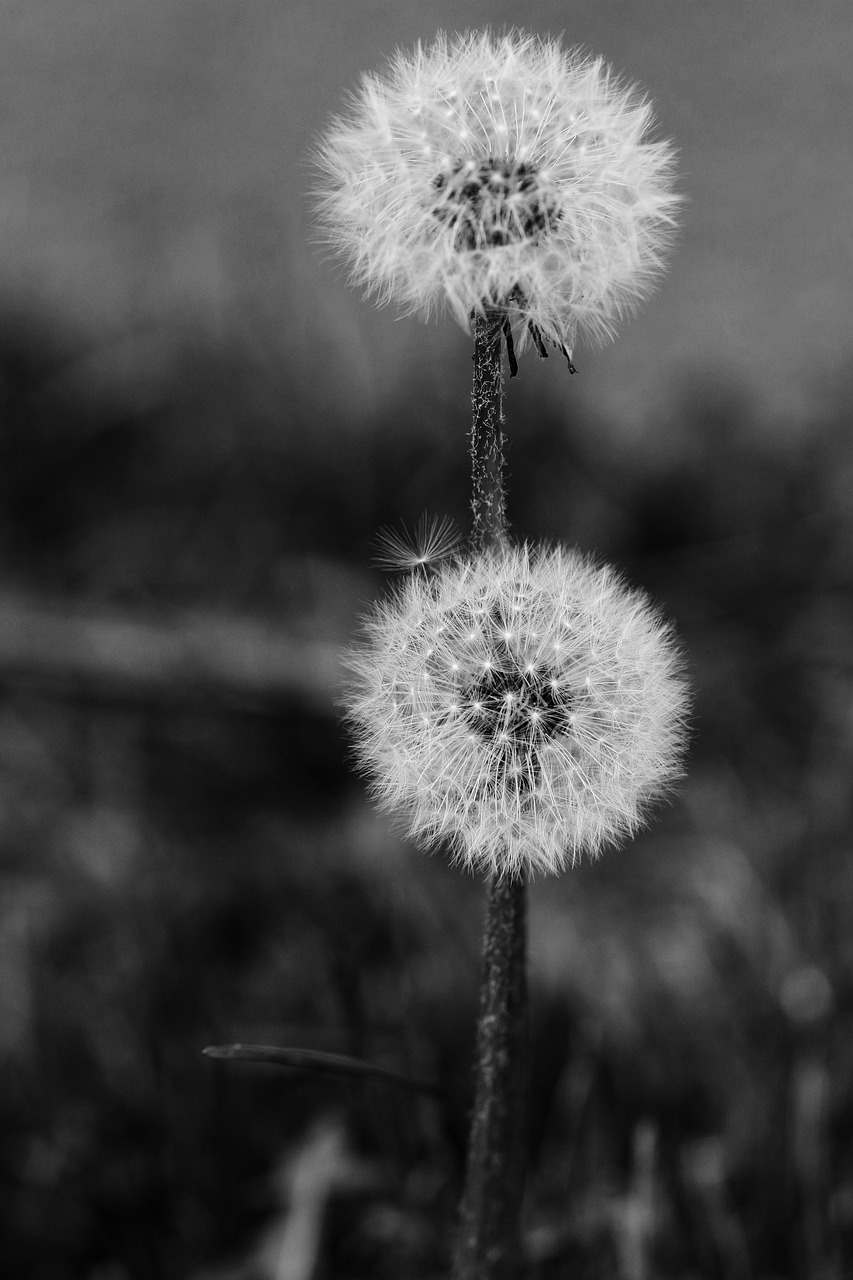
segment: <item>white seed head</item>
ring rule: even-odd
[[[530,323],[555,344],[571,349],[578,331],[599,343],[612,337],[616,321],[648,293],[664,265],[680,200],[672,189],[674,151],[669,143],[649,140],[652,106],[635,88],[621,83],[605,63],[562,48],[558,42],[519,32],[496,35],[484,30],[451,37],[441,32],[431,46],[396,52],[384,75],[366,75],[349,111],[332,122],[315,155],[324,176],[317,193],[323,238],[350,263],[352,279],[381,302],[396,300],[406,312],[427,315],[446,304],[466,330],[472,313],[499,306],[521,322],[523,343]]]
[[[345,703],[360,766],[370,775],[376,800],[404,818],[407,832],[423,844],[446,840],[456,860],[474,870],[513,876],[559,871],[585,853],[595,858],[606,844],[628,836],[640,826],[650,802],[660,796],[681,773],[688,696],[680,657],[669,630],[641,592],[627,588],[616,573],[568,549],[520,547],[442,562],[432,574],[414,573],[365,620],[363,637],[347,657],[352,679]]]

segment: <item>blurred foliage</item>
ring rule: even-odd
[[[330,688],[309,705],[295,696],[106,687],[82,671],[40,673],[37,661],[0,670],[0,1205],[4,1276],[43,1280],[435,1279],[445,1272],[463,1158],[477,981],[481,888],[441,861],[410,851],[371,810],[349,766]],[[639,440],[571,417],[571,382],[560,417],[537,396],[535,360],[509,388],[511,515],[520,535],[570,541],[617,563],[660,602],[682,635],[697,692],[689,775],[677,800],[634,846],[533,889],[533,1121],[527,1237],[531,1277],[839,1279],[853,1266],[853,863],[853,456],[849,395],[795,436],[775,437],[721,384],[690,385],[655,432]],[[49,322],[18,313],[0,323],[0,598],[126,611],[128,620],[159,620],[190,604],[287,626],[310,641],[342,641],[382,579],[368,569],[376,529],[435,510],[467,523],[466,408],[438,415],[430,387],[416,387],[369,429],[319,421],[251,342],[225,350],[188,335],[141,334],[94,350]],[[439,1082],[439,1101],[386,1085],[202,1058],[204,1045],[232,1041],[277,1043],[360,1055]]]

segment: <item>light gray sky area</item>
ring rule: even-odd
[[[767,422],[796,422],[816,413],[840,386],[853,350],[853,74],[853,6],[846,0],[601,0],[462,3],[456,0],[135,0],[9,0],[0,9],[0,280],[7,305],[31,306],[106,337],[196,320],[223,333],[261,330],[328,410],[343,396],[364,417],[409,380],[467,360],[467,340],[449,318],[426,325],[364,302],[311,246],[309,146],[363,70],[378,69],[395,47],[430,39],[437,29],[519,24],[604,55],[624,76],[641,84],[656,103],[660,130],[680,147],[681,185],[688,199],[680,243],[658,293],[602,352],[579,349],[570,392],[628,427],[651,421],[691,377],[735,385]],[[564,368],[554,360],[540,373],[555,396],[568,395]]]

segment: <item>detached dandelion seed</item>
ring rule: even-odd
[[[377,567],[392,571],[424,569],[450,556],[459,549],[461,538],[452,520],[447,517],[429,517],[424,513],[413,532],[404,529],[383,528],[375,539],[377,550],[374,560]]]
[[[473,315],[496,309],[519,323],[520,347],[529,338],[543,356],[545,338],[570,357],[578,333],[598,343],[611,339],[616,322],[648,294],[664,266],[679,203],[672,186],[674,151],[668,142],[650,140],[651,104],[633,87],[622,84],[604,62],[562,48],[558,42],[514,31],[498,36],[486,31],[449,37],[441,32],[432,45],[396,53],[384,75],[366,75],[347,115],[334,119],[316,156],[325,178],[317,197],[324,239],[350,263],[352,279],[383,303],[394,300],[408,313],[430,314],[446,305],[466,331]]]
[[[556,872],[638,829],[649,805],[679,776],[687,698],[680,658],[668,631],[642,593],[628,589],[615,572],[566,549],[503,548],[490,553],[443,563],[431,574],[413,574],[368,619],[363,642],[349,655],[353,678],[347,706],[361,764],[370,773],[377,800],[405,817],[410,834],[425,843],[446,839],[456,859],[473,870],[524,878],[535,872]]]

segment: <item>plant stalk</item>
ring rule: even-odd
[[[527,887],[524,879],[494,876],[490,882],[485,927],[477,1034],[475,1095],[459,1226],[452,1272],[453,1280],[515,1280],[521,1262],[520,1225],[526,1164],[528,1015],[526,956],[527,920]],[[473,550],[480,553],[500,546],[506,538],[501,350],[503,314],[495,310],[473,318],[475,345],[472,398]]]
[[[475,345],[473,359],[472,404],[472,424],[470,438],[470,450],[472,469],[472,521],[471,544],[475,554],[503,544],[506,537],[507,525],[504,474],[503,394],[501,352],[504,312],[494,308],[472,316]]]
[[[526,882],[504,877],[490,883],[484,942],[477,1039],[477,1075],[466,1170],[452,1280],[515,1280],[520,1264],[520,1223],[524,1189],[527,1136],[527,1055],[528,1033],[526,960]]]

